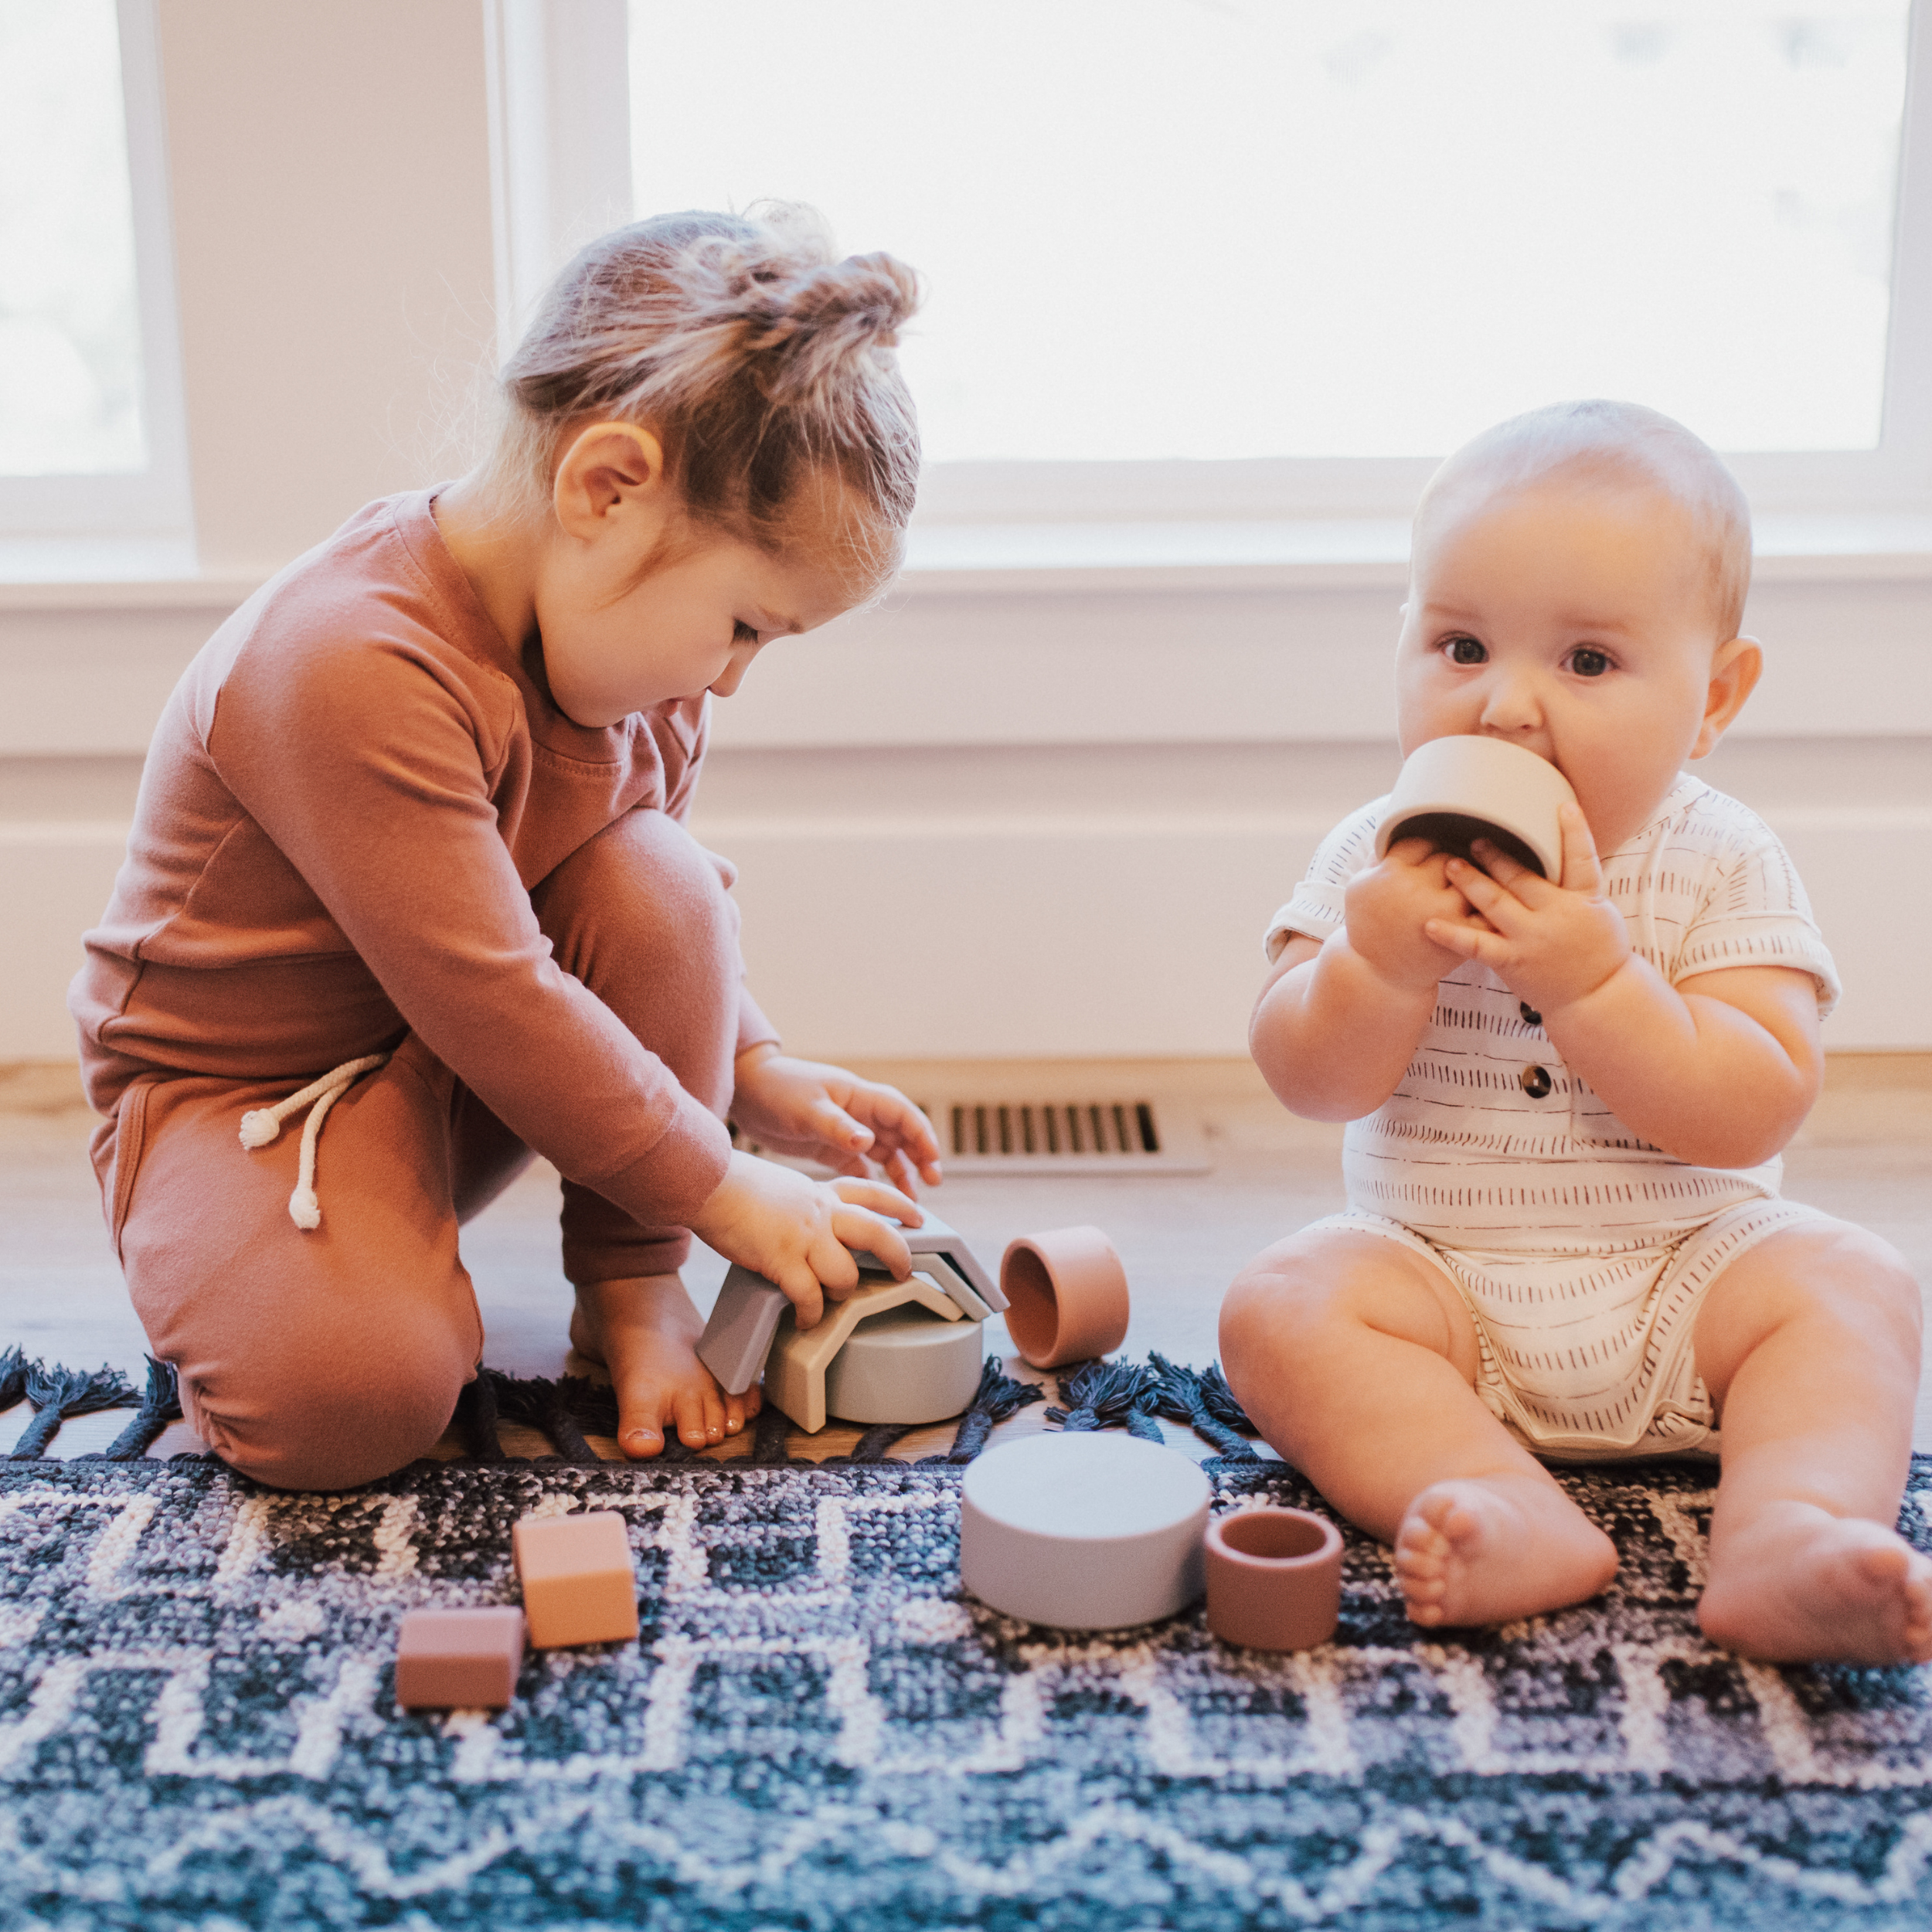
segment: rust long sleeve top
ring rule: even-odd
[[[419,492],[374,502],[247,600],[196,656],[166,707],[148,755],[127,858],[70,993],[90,1100],[109,1114],[131,1079],[159,1070],[253,1080],[302,1077],[394,1044],[411,1029],[519,1136],[575,1179],[645,1222],[685,1221],[723,1179],[730,1151],[726,1130],[591,992],[557,966],[531,906],[530,889],[590,837],[638,806],[685,815],[706,746],[709,697],[673,702],[600,730],[574,725],[485,613]],[[741,988],[739,1050],[775,1035]]]

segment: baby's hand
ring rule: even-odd
[[[908,1196],[915,1193],[918,1179],[935,1185],[941,1180],[937,1144],[927,1117],[901,1094],[889,1086],[864,1080],[838,1067],[791,1058],[766,1045],[747,1050],[737,1063],[733,1117],[752,1138],[774,1151],[812,1159],[859,1179],[868,1176],[867,1156],[880,1165],[891,1183]]]
[[[1482,869],[1459,859],[1450,861],[1448,876],[1486,923],[1487,928],[1431,920],[1428,934],[1437,944],[1491,967],[1510,989],[1549,1019],[1611,979],[1632,955],[1624,920],[1607,896],[1592,835],[1580,808],[1566,803],[1560,813],[1563,855],[1561,883],[1554,885],[1484,841],[1475,846]]]
[[[1413,992],[1428,992],[1470,954],[1448,945],[1437,935],[1437,929],[1464,930],[1471,921],[1481,930],[1484,922],[1473,916],[1470,901],[1451,879],[1447,859],[1420,838],[1398,841],[1381,861],[1355,876],[1346,890],[1345,914],[1348,945],[1384,982]]]
[[[911,1259],[902,1233],[886,1216],[908,1226],[920,1226],[923,1216],[915,1202],[883,1183],[850,1179],[817,1182],[787,1168],[742,1153],[733,1153],[724,1180],[691,1221],[692,1230],[717,1252],[767,1277],[794,1304],[798,1328],[811,1328],[822,1315],[825,1292],[842,1299],[858,1285],[859,1269],[851,1250],[869,1251],[900,1280],[910,1273]]]

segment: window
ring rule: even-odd
[[[932,461],[928,502],[962,514],[1269,515],[1406,509],[1433,459],[1487,422],[1564,394],[1628,394],[1674,413],[1728,452],[1765,506],[1932,506],[1932,183],[1904,138],[1912,26],[1910,0],[983,0],[970,9],[932,0],[716,0],[704,8],[631,0],[634,197],[638,209],[743,204],[774,192],[816,202],[849,249],[889,247],[928,275],[930,304],[906,351]]]
[[[185,537],[188,520],[151,0],[0,0],[0,532],[16,538]]]

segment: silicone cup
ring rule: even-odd
[[[1082,1225],[1017,1238],[1006,1248],[1001,1264],[1001,1286],[1010,1304],[1005,1313],[1009,1332],[1022,1358],[1036,1368],[1049,1368],[1104,1355],[1120,1345],[1128,1331],[1130,1297],[1124,1268],[1111,1242],[1098,1228]]]
[[[1216,1517],[1208,1524],[1204,1539],[1207,1620],[1213,1633],[1226,1642],[1258,1650],[1282,1651],[1313,1648],[1332,1637],[1338,1621],[1342,1541],[1334,1522],[1300,1509],[1267,1507]]]
[[[1560,879],[1563,862],[1559,807],[1575,799],[1573,791],[1554,764],[1503,739],[1450,735],[1418,746],[1402,767],[1376,838],[1378,859],[1400,839],[1421,836],[1438,849],[1468,859],[1475,840],[1486,837],[1518,862],[1552,879]]]

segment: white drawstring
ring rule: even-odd
[[[249,1111],[242,1117],[239,1136],[243,1147],[251,1151],[275,1141],[287,1117],[305,1107],[311,1107],[303,1131],[299,1155],[298,1183],[290,1198],[288,1212],[298,1228],[311,1231],[320,1225],[320,1207],[314,1184],[317,1142],[322,1124],[335,1101],[363,1074],[384,1064],[391,1056],[379,1053],[346,1062],[270,1108]]]

